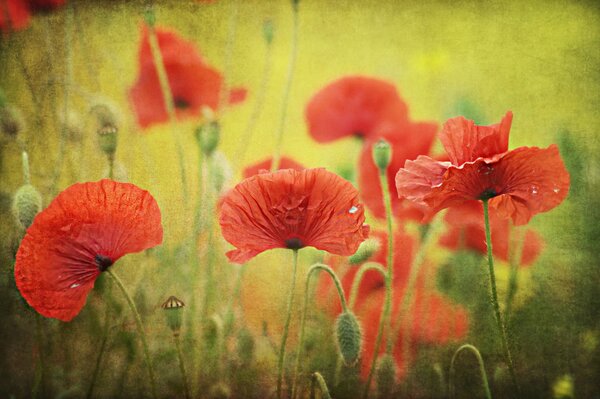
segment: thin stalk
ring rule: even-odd
[[[28,153],[26,151],[22,151],[22,167],[24,184],[30,184],[31,181],[30,168]]]
[[[109,268],[107,271],[109,275],[113,278],[116,284],[122,292],[126,299],[131,310],[134,315],[139,335],[142,342],[146,365],[149,373],[152,395],[154,399],[158,399],[156,388],[155,376],[149,352],[146,336],[140,315],[134,302],[131,296],[119,277]]]
[[[455,376],[455,363],[458,356],[462,351],[468,350],[472,352],[475,356],[477,360],[479,368],[482,383],[486,399],[492,399],[491,393],[483,360],[481,354],[475,346],[468,344],[464,344],[457,349],[452,358],[450,367],[449,378],[449,396],[451,399],[456,397]]]
[[[328,390],[327,385],[323,377],[319,372],[315,372],[312,376],[311,393],[311,399],[316,397],[316,386],[318,386],[321,392],[322,399],[331,399],[331,396]]]
[[[257,93],[256,101],[243,134],[242,134],[239,146],[235,158],[240,165],[244,165],[244,160],[254,129],[264,107],[268,85],[270,79],[272,62],[272,44],[267,41],[267,49],[265,55],[262,77]]]
[[[484,215],[488,262],[488,266],[490,285],[491,300],[501,340],[505,359],[507,363],[513,384],[520,397],[520,388],[518,383],[510,350],[505,326],[501,314],[498,300],[492,250],[492,246],[490,225],[489,216],[489,207],[488,200],[483,200]]]
[[[388,239],[387,267],[386,278],[386,289],[384,307],[382,317],[380,320],[373,358],[363,393],[363,398],[367,398],[369,391],[372,378],[375,371],[375,367],[384,329],[387,328],[386,347],[386,353],[391,354],[393,347],[393,339],[391,324],[391,307],[393,299],[393,277],[394,265],[393,261],[394,257],[393,244],[393,218],[391,204],[391,199],[388,187],[387,176],[387,169],[380,169],[379,174],[380,185],[382,190],[386,214],[386,219]]]
[[[173,336],[177,352],[180,370],[182,376],[185,394],[185,399],[189,399],[191,398],[189,386],[188,379],[183,358],[183,354],[181,349],[181,345],[180,341],[179,334],[174,334]]]
[[[292,277],[290,289],[287,304],[287,315],[284,327],[281,344],[279,352],[278,363],[277,394],[278,399],[282,399],[282,392],[283,370],[285,354],[285,347],[289,331],[289,327],[291,318],[296,280],[298,257],[298,251],[296,248],[293,252],[293,264]]]
[[[108,172],[108,178],[112,180],[114,177],[114,154],[109,154],[108,156],[107,154]]]
[[[298,49],[299,23],[298,1],[292,1],[293,15],[293,32],[290,57],[288,68],[287,77],[281,104],[281,115],[277,131],[276,140],[271,170],[274,171],[278,169],[280,164],[282,140],[285,127],[289,99],[296,61]]]
[[[513,239],[516,234],[511,234],[509,259],[510,267],[510,273],[505,308],[505,319],[508,327],[512,313],[512,306],[514,302],[514,298],[518,289],[518,274],[519,266],[522,260],[525,237],[523,234],[519,239]],[[514,228],[510,230],[513,233],[515,229]]]
[[[163,98],[171,126],[171,130],[178,156],[181,176],[182,189],[184,200],[188,198],[187,187],[187,179],[186,174],[183,148],[178,134],[175,128],[176,120],[175,105],[163,59],[156,34],[154,26],[146,24],[148,31],[148,36],[151,52],[156,69]]]
[[[343,312],[347,312],[348,309],[342,285],[339,279],[333,270],[327,265],[320,263],[316,263],[311,266],[307,274],[304,293],[304,303],[302,312],[299,336],[292,383],[291,399],[295,399],[297,384],[297,380],[303,341],[304,339],[304,330],[308,306],[308,294],[310,286],[310,279],[313,274],[318,271],[324,271],[330,275],[334,282],[341,304]]]
[[[225,47],[223,77],[223,81],[219,93],[218,109],[214,111],[218,111],[221,115],[228,104],[229,88],[229,82],[232,63],[232,57],[236,34],[239,10],[239,0],[231,0],[231,8],[229,14],[229,26],[227,39]]]
[[[107,343],[110,329],[110,308],[107,303],[105,311],[104,327],[102,333],[102,339],[95,366],[91,381],[88,390],[86,398],[92,398],[93,392],[101,367],[102,362],[106,348]]]

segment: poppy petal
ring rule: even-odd
[[[458,166],[467,162],[471,162],[479,158],[486,158],[498,154],[506,152],[508,149],[509,133],[512,121],[512,114],[509,110],[499,124],[488,126],[481,126],[475,125],[474,121],[466,119],[462,116],[450,119],[444,124],[440,139],[453,165]]]
[[[28,303],[42,315],[68,321],[77,315],[85,303],[88,292],[93,288],[95,280],[100,273],[100,262],[107,262],[104,266],[108,267],[125,254],[143,250],[161,244],[163,234],[160,211],[156,202],[148,192],[128,183],[119,183],[109,179],[91,183],[76,184],[61,192],[44,211],[37,216],[25,236],[18,251],[15,266],[15,276],[17,287]]]
[[[30,23],[31,15],[28,6],[24,0],[8,0],[0,3],[0,31],[7,32],[21,30],[27,27]]]
[[[431,193],[432,189],[442,183],[444,174],[451,165],[450,162],[445,162],[437,161],[427,156],[419,156],[415,161],[406,161],[404,168],[399,170],[396,175],[395,180],[398,196],[402,198],[406,198],[419,204],[425,205],[424,199]]]

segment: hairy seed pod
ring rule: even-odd
[[[358,249],[353,255],[349,257],[349,262],[351,265],[355,265],[363,263],[370,259],[381,247],[381,243],[378,239],[374,238],[369,238],[361,243]]]
[[[350,312],[342,312],[336,321],[336,333],[338,350],[346,366],[351,367],[358,361],[362,346],[362,335],[360,326],[355,315]]]
[[[42,205],[42,199],[40,194],[35,187],[29,184],[25,184],[19,188],[15,194],[13,201],[13,208],[12,206],[13,213],[16,219],[21,226],[26,229],[31,225],[37,213],[41,211]]]
[[[391,159],[391,150],[390,146],[388,142],[382,139],[373,145],[373,160],[375,164],[378,168],[381,173],[385,173],[390,163]]]
[[[388,354],[385,354],[378,359],[377,366],[377,372],[376,376],[377,380],[377,385],[378,397],[383,399],[391,397],[393,393],[394,388],[395,384],[396,371],[396,365],[394,360],[392,356]]]
[[[183,308],[185,305],[182,301],[174,296],[170,296],[161,306],[166,312],[167,319],[167,323],[172,332],[177,336],[179,334],[182,322],[182,318]]]
[[[196,137],[199,144],[200,148],[204,155],[209,156],[214,152],[217,147],[219,143],[220,137],[220,125],[216,120],[212,120],[203,124],[196,129]]]

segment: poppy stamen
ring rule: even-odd
[[[99,270],[102,272],[106,271],[109,267],[113,265],[113,260],[108,257],[98,254],[97,254],[94,259],[97,265]]]
[[[487,200],[499,195],[494,189],[490,188],[486,189],[481,193],[481,194],[479,198],[481,200]]]
[[[180,109],[185,109],[190,108],[191,105],[190,104],[188,100],[179,97],[175,97],[174,100],[174,102],[175,108]]]
[[[286,248],[294,250],[300,249],[304,247],[304,245],[300,238],[291,238],[290,239],[286,239],[285,242]]]

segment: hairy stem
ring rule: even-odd
[[[455,376],[455,364],[459,354],[463,351],[471,351],[475,356],[477,360],[479,368],[480,374],[481,379],[486,399],[492,399],[492,397],[488,381],[483,359],[479,351],[475,346],[468,344],[464,344],[457,349],[452,358],[450,367],[449,378],[449,396],[451,399],[456,397]]]

